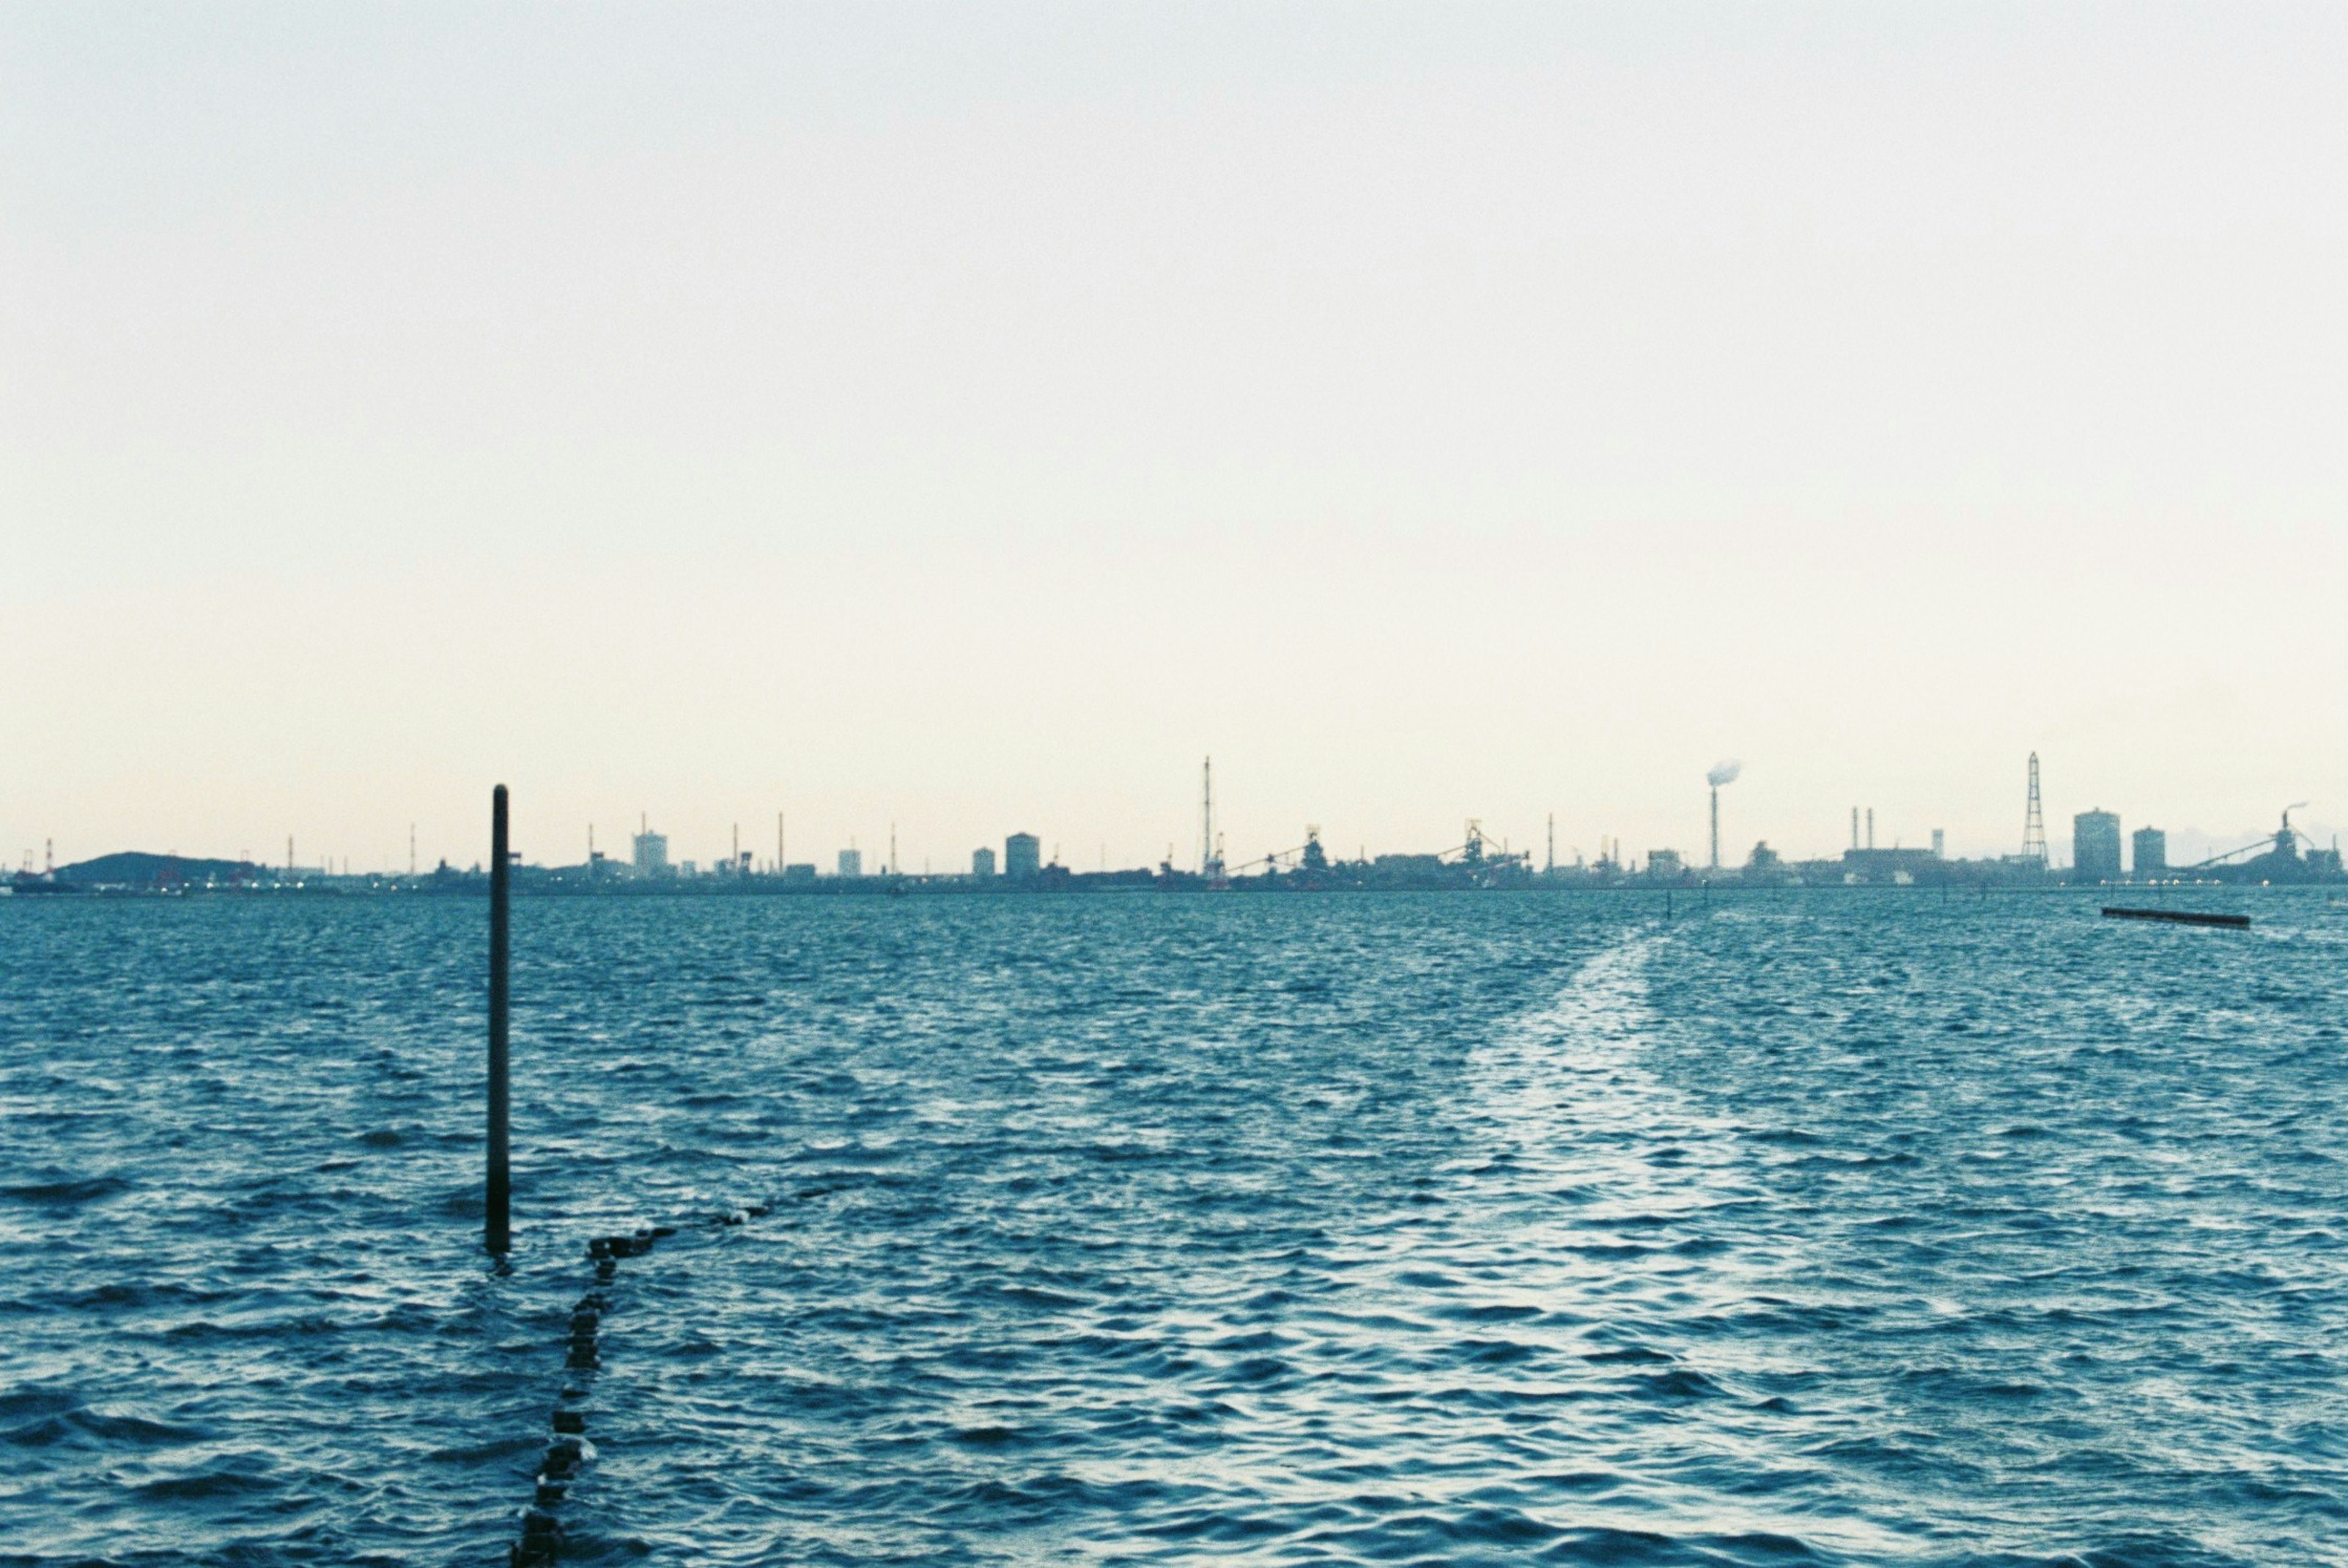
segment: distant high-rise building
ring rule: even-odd
[[[2147,826],[2137,830],[2132,836],[2134,874],[2140,876],[2160,873],[2168,869],[2165,830]]]
[[[2084,879],[2116,879],[2122,875],[2122,841],[2120,818],[2115,814],[2094,809],[2074,816],[2074,874]]]
[[[853,847],[839,851],[837,861],[837,874],[842,877],[853,878],[862,876],[862,869],[860,850]]]
[[[996,857],[992,848],[981,847],[973,852],[972,862],[972,876],[976,879],[986,880],[994,878],[996,873]]]
[[[1035,835],[1017,832],[1004,841],[1004,870],[1006,879],[1016,881],[1035,878],[1040,871],[1040,841]]]
[[[633,836],[633,861],[634,875],[646,879],[669,876],[668,841],[665,835],[646,830]]]
[[[1931,831],[1931,853],[1934,859],[1945,858],[1945,838],[1944,830],[1936,828]]]

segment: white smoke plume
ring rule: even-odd
[[[1715,787],[1732,783],[1740,775],[1742,765],[1740,762],[1734,760],[1726,760],[1717,764],[1707,773],[1707,784]]]

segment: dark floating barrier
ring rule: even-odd
[[[2245,929],[2251,926],[2251,918],[2245,915],[2239,915],[2106,907],[2100,912],[2106,917],[2148,920],[2173,923]]]
[[[620,1260],[651,1255],[659,1242],[689,1230],[714,1233],[773,1213],[768,1203],[750,1203],[686,1222],[685,1225],[647,1225],[629,1235],[594,1236],[583,1250],[593,1268],[594,1283],[582,1295],[569,1315],[565,1384],[549,1419],[553,1434],[533,1480],[532,1501],[520,1512],[520,1538],[508,1551],[509,1568],[540,1568],[558,1563],[563,1553],[564,1537],[556,1511],[596,1456],[586,1432],[592,1414],[593,1377],[602,1364],[601,1339],[606,1322],[619,1304],[614,1294]]]

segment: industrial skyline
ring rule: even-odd
[[[2095,807],[2073,815],[2070,834],[2050,842],[2045,828],[2039,755],[2026,758],[2021,831],[2016,846],[1952,856],[1941,827],[1923,831],[1928,847],[1886,827],[1879,842],[1875,805],[1849,806],[1847,854],[1869,857],[1853,864],[1890,867],[1965,860],[2117,876],[2145,868],[2186,867],[2225,851],[2248,853],[2276,836],[2271,831],[2216,835],[2138,822],[2124,842],[2122,815]],[[644,880],[719,875],[814,880],[901,875],[897,822],[886,824],[884,856],[869,864],[859,835],[850,832],[841,844],[791,854],[789,812],[774,813],[774,855],[744,848],[742,823],[727,825],[727,847],[718,855],[678,851],[647,810],[639,810],[625,855],[611,856],[598,847],[596,824],[586,824],[578,866]],[[1705,810],[1698,849],[1675,841],[1640,845],[1613,833],[1596,834],[1591,852],[1570,841],[1560,857],[1554,812],[1544,813],[1538,867],[1546,873],[1609,866],[1621,875],[1644,875],[1655,865],[1715,876],[1780,865],[1826,865],[1836,853],[1792,837],[1757,834],[1741,853],[1735,814],[1724,834],[1721,791],[1745,775],[1742,762],[1723,760],[1704,773]],[[1188,855],[1172,840],[1159,857],[1117,860],[1117,868],[1176,870],[1211,883],[1271,866],[1292,866],[1308,849],[1325,863],[1369,862],[1379,856],[1425,856],[1424,845],[1373,847],[1363,838],[1350,855],[1315,822],[1279,837],[1281,845],[1251,854],[1231,854],[1219,822],[1214,762],[1210,756],[1200,764],[1195,845]],[[1059,840],[1016,829],[994,842],[919,853],[925,875],[994,876],[998,844],[1003,876],[1030,878],[1045,868],[1110,870],[1107,841],[1091,868],[1066,866]],[[211,852],[193,858],[258,865],[290,876],[418,876],[423,870],[415,824],[407,825],[405,864],[373,864],[332,853],[304,863],[295,835],[287,835],[282,861]],[[1465,842],[1432,853],[1520,856],[1531,867],[1535,840],[1487,830],[1484,818],[1466,818]],[[517,831],[518,854],[533,866],[574,865],[548,837]],[[45,876],[60,864],[51,839],[37,852],[26,848],[15,870],[19,877]],[[2315,851],[2326,847],[2327,830],[2310,831],[2289,819],[2304,801],[2285,809],[2282,833]],[[479,864],[461,847],[432,857],[434,866],[463,867]]]

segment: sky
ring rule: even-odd
[[[74,859],[126,848],[382,867],[482,857],[491,784],[514,789],[517,845],[534,861],[574,862],[648,818],[684,859],[745,846],[826,864],[848,843],[942,871],[1023,828],[1076,868],[1197,859],[1199,766],[1211,753],[1231,859],[1293,846],[1314,824],[1335,853],[1449,847],[1470,818],[1513,842],[1702,852],[1709,766],[1745,763],[1722,799],[1725,852],[1835,853],[1854,804],[1875,809],[1879,842],[2015,850],[2034,750],[2058,853],[2078,810],[2214,836],[2348,819],[2348,8],[2329,5],[168,5],[19,0],[0,21],[0,851]]]

